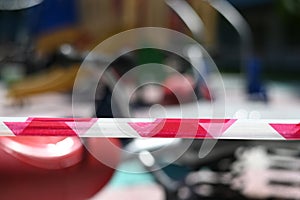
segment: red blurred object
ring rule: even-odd
[[[19,136],[17,137],[0,137],[0,200],[11,199],[44,199],[49,200],[56,199],[67,199],[78,200],[90,198],[100,190],[109,180],[113,174],[114,169],[105,165],[97,160],[94,156],[100,155],[108,159],[117,166],[120,157],[118,149],[111,146],[120,146],[118,139],[88,138],[85,142],[89,149],[89,151],[84,147],[78,137],[37,137]]]
[[[192,101],[195,94],[194,92],[195,82],[194,78],[192,76],[188,75],[174,74],[167,78],[164,83],[165,93],[163,104],[168,105],[185,103],[190,102]]]
[[[0,143],[4,150],[11,155],[20,160],[31,165],[42,168],[47,169],[60,169],[72,166],[78,163],[82,160],[83,146],[79,138],[75,137],[40,137],[31,136],[27,137],[6,137],[0,138]]]

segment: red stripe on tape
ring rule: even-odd
[[[153,122],[147,122],[129,123],[130,126],[135,130],[143,137],[168,137],[172,138],[174,137],[195,138],[211,138],[219,136],[223,134],[236,120],[234,119],[199,119],[201,120],[195,119],[158,119]]]
[[[287,139],[291,140],[295,139],[299,139],[300,135],[300,123],[298,124],[269,124],[272,128],[276,130],[280,135]]]
[[[68,118],[29,118],[24,122],[4,122],[7,127],[16,135],[32,135],[55,136],[76,136],[78,132],[78,134],[83,134],[98,120],[91,118],[82,118],[78,119]],[[84,125],[76,125],[84,122]]]

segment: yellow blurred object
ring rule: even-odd
[[[35,95],[43,93],[52,92],[64,92],[71,91],[79,68],[78,64],[73,66],[65,67],[56,67],[42,73],[30,76],[14,84],[9,88],[7,96],[13,99],[18,100]]]
[[[53,32],[45,33],[36,39],[36,47],[38,51],[39,52],[43,54],[48,54],[53,52],[57,50],[61,44],[68,43],[74,43],[82,35],[82,31],[80,29],[73,27],[67,27],[69,28],[64,28],[57,30]]]
[[[218,14],[216,10],[206,2],[205,1],[193,0],[191,2],[191,4],[192,6],[203,21],[204,25],[205,23],[204,43],[205,47],[211,49],[213,49],[217,47],[217,30],[218,18]]]

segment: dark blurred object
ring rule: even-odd
[[[170,52],[166,51],[148,48],[130,52],[121,56],[111,63],[106,71],[112,74],[117,81],[120,80],[125,88],[130,86],[126,85],[125,81],[121,79],[124,74],[133,83],[133,87],[136,88],[130,96],[130,108],[133,109],[144,108],[154,104],[171,105],[177,105],[180,103],[188,103],[203,98],[211,101],[209,91],[199,91],[200,86],[204,85],[202,82],[198,84],[195,79],[200,75],[195,75],[191,64],[184,58],[177,56]],[[118,113],[112,113],[111,107],[118,107],[114,99],[111,99],[113,90],[116,83],[112,84],[105,82],[105,80],[99,80],[98,87],[96,94],[96,102],[95,100],[97,117],[125,117]],[[129,71],[136,67],[146,65],[148,66],[139,72]],[[156,64],[166,65],[174,69],[174,72],[168,72],[163,66],[157,67]],[[138,84],[149,81],[150,83],[140,85]],[[127,95],[125,90],[123,94],[123,95]]]
[[[49,55],[53,54],[56,49],[61,44],[69,42],[73,39],[75,34],[71,35],[71,31],[65,31],[65,34],[58,38],[57,36],[57,32],[62,32],[61,30],[71,29],[72,28],[77,30],[78,20],[76,2],[72,0],[61,1],[57,0],[46,0],[40,1],[30,0],[18,1],[20,0],[4,1],[0,1],[0,2],[3,7],[2,11],[0,7],[0,60],[2,64],[1,68],[2,74],[2,78],[4,79],[11,74],[5,74],[5,69],[10,67],[12,65],[18,65],[19,70],[23,72],[23,76],[29,74],[33,73],[45,68],[47,65]],[[46,42],[48,34],[54,35],[51,42]],[[78,36],[82,33],[78,29]],[[8,7],[12,9],[3,9]]]
[[[190,200],[199,199],[238,199],[242,200],[267,199],[273,200],[288,199],[299,199],[300,195],[299,185],[300,181],[299,164],[300,160],[298,142],[294,142],[282,143],[274,141],[219,141],[214,150],[206,157],[201,160],[197,167],[190,167],[189,163],[181,164],[177,165],[173,164],[162,169],[160,169],[161,160],[157,159],[148,151],[140,151],[139,158],[144,167],[154,176],[156,181],[165,189],[166,199]],[[182,157],[187,157],[188,151]],[[177,175],[181,173],[181,177]],[[228,151],[225,154],[224,150]]]
[[[43,37],[38,43],[37,48],[30,50],[27,54],[23,54],[22,59],[18,61],[19,65],[26,65],[26,72],[22,72],[28,76],[6,81],[9,89],[7,96],[15,100],[22,101],[22,99],[35,95],[50,92],[67,92],[71,91],[80,65],[83,61],[87,53],[83,50],[81,50],[82,47],[80,41],[87,41],[85,34],[75,29],[64,29],[51,34],[49,37]],[[4,63],[16,63],[16,56],[9,58],[5,58]],[[62,43],[66,40],[71,41],[74,45]],[[2,75],[4,79],[8,79],[8,73]],[[19,69],[20,70],[25,66],[20,66]],[[12,66],[9,66],[11,71]]]
[[[278,6],[279,11],[280,9],[281,14],[287,17],[293,18],[295,17],[299,19],[300,17],[300,1],[298,0],[293,0],[289,1],[283,0],[277,0]]]
[[[264,0],[260,1],[256,0],[252,1],[248,0],[229,0],[241,13],[249,23],[252,30],[254,39],[253,44],[255,52],[259,54],[263,66],[262,77],[268,79],[288,81],[292,80],[298,81],[299,68],[300,56],[299,58],[300,42],[299,33],[300,35],[299,17],[298,0],[287,1],[285,0]],[[239,54],[239,44],[237,43],[238,37],[224,19],[220,18],[219,20],[218,33],[218,42],[219,40],[218,53],[214,59],[221,72],[237,72],[238,70],[239,61],[236,55]]]
[[[25,75],[27,67],[31,67],[27,63],[33,56],[33,31],[37,25],[37,20],[39,16],[39,6],[35,6],[24,9],[14,10],[0,10],[0,48],[1,78],[5,80],[8,83],[12,82],[20,78]]]
[[[271,3],[273,1],[271,0],[227,0],[235,6],[239,8],[247,8],[252,7],[259,6]]]
[[[232,4],[225,0],[206,0],[208,6],[209,4],[209,8],[220,14],[235,29],[239,36],[239,41],[240,73],[242,74],[242,78],[246,78],[245,86],[247,94],[250,100],[256,100],[267,101],[267,94],[265,89],[261,80],[261,69],[263,65],[262,62],[257,62],[257,58],[254,57],[253,38],[252,30],[246,19],[240,13]],[[197,41],[203,43],[204,38],[204,34],[206,29],[202,20],[206,16],[201,16],[201,19],[193,8],[184,0],[166,0],[166,2],[176,13],[182,20],[190,30]],[[202,88],[202,90],[207,90],[205,85],[199,84]],[[208,94],[202,96],[210,96],[208,92],[200,91],[204,94]],[[206,30],[206,37],[210,34]],[[201,7],[206,6],[204,5],[200,5]],[[211,23],[215,23],[212,20]],[[206,69],[207,72],[209,69]]]
[[[100,80],[98,84],[98,85],[95,97],[96,116],[99,117],[103,118],[120,117],[124,117],[121,113],[120,109],[112,97],[112,89],[114,88],[110,88],[107,83],[103,82],[103,80]],[[110,64],[110,69],[112,69],[114,73],[114,75],[118,78],[119,78],[131,69],[136,66],[136,62],[134,56],[131,54],[127,55],[125,55],[121,56],[115,60]],[[112,113],[112,106],[116,107],[115,108],[116,113]]]

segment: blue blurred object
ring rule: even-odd
[[[243,8],[255,6],[261,5],[269,3],[271,3],[274,1],[270,0],[227,0],[231,3],[236,7],[239,8]]]
[[[4,42],[19,43],[23,44],[29,43],[32,38],[37,35],[64,27],[76,25],[78,21],[78,17],[77,0],[45,0],[40,4],[29,8],[17,10],[4,10],[0,11],[0,42]]]
[[[266,102],[269,100],[268,99],[265,88],[264,89],[263,85],[261,81],[262,69],[262,63],[260,59],[260,58],[254,56],[248,60],[247,65],[247,74],[247,91],[249,95],[251,100],[261,100]]]
[[[35,32],[39,34],[45,32],[47,32],[63,27],[76,25],[78,21],[79,15],[78,17],[78,12],[77,1],[75,0],[44,0],[44,1],[41,5],[39,22]]]

